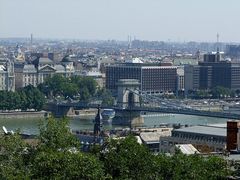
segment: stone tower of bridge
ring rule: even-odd
[[[139,106],[140,103],[139,98],[139,88],[140,84],[138,80],[134,79],[120,79],[117,84],[118,88],[118,95],[117,99],[118,107],[121,107],[117,110],[115,110],[116,113],[114,119],[113,117],[112,124],[115,125],[125,125],[131,127],[140,126],[144,123],[144,119],[140,116],[140,111],[132,111],[131,107],[132,108],[136,106]]]
[[[117,84],[118,88],[118,92],[117,101],[118,106],[124,109],[134,107],[134,106],[138,106],[140,104],[139,97],[139,88],[140,84],[138,80],[136,79],[120,79]]]

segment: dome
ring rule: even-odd
[[[62,62],[72,62],[70,57],[69,56],[65,56],[62,60]]]

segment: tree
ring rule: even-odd
[[[99,97],[102,101],[102,105],[105,106],[113,106],[114,104],[114,100],[113,96],[112,96],[110,91],[104,88],[100,89],[97,91],[97,93],[98,99]]]
[[[41,149],[50,149],[54,151],[58,151],[60,149],[64,151],[66,150],[66,151],[72,148],[76,148],[78,149],[80,148],[80,144],[78,139],[70,132],[69,127],[69,120],[66,118],[62,118],[61,120],[57,120],[52,117],[50,117],[46,120],[48,121],[45,123],[42,122],[40,125],[40,132],[39,139],[40,141],[38,147]]]
[[[8,109],[8,104],[7,100],[8,96],[7,91],[0,91],[0,108],[1,110],[5,110]]]
[[[67,81],[67,79],[61,75],[57,74],[56,74],[52,77],[47,78],[45,82],[44,82],[42,86],[45,87],[44,89],[46,93],[54,96],[61,95],[62,95],[62,91],[63,83],[64,85]]]
[[[22,90],[18,91],[20,98],[21,103],[20,104],[20,109],[24,111],[26,111],[28,108],[28,102],[26,101],[28,101],[26,93]]]
[[[104,173],[103,168],[101,162],[97,160],[97,158],[92,155],[88,154],[83,154],[80,150],[80,144],[78,139],[70,132],[69,127],[69,123],[68,119],[55,120],[54,118],[50,117],[45,125],[44,123],[40,125],[39,143],[37,147],[36,153],[32,161],[32,178],[35,179],[40,177],[43,179],[104,179]]]
[[[29,85],[25,87],[21,90],[24,92],[22,95],[26,94],[26,105],[28,109],[34,109],[38,111],[42,109],[44,104],[45,104],[45,98],[43,94],[38,90],[39,89],[31,85]]]
[[[1,150],[0,159],[0,179],[27,179],[30,175],[30,171],[29,167],[25,164],[28,164],[28,160],[27,162],[28,156],[27,151],[28,147],[26,143],[21,138],[18,133],[13,134],[15,135],[1,135],[0,138],[0,146]]]
[[[41,178],[42,179],[64,179],[62,180],[69,179],[85,179],[94,180],[94,179],[98,180],[105,179],[104,176],[102,165],[94,156],[88,154],[84,154],[81,152],[71,153],[73,152],[51,151],[43,151],[39,153],[38,153],[33,162],[33,174],[32,178],[35,179]]]
[[[56,96],[61,96],[66,98],[69,97],[73,99],[76,95],[80,94],[80,99],[85,101],[86,100],[95,95],[97,87],[97,83],[96,82],[93,78],[87,77],[74,76],[70,78],[67,78],[60,75],[54,75],[53,77],[49,77],[45,82],[39,85],[38,86],[39,90],[47,96],[51,98],[51,97]]]
[[[231,95],[231,90],[227,88],[219,86],[216,87],[212,89],[212,94],[213,98],[220,98],[227,97]]]
[[[64,83],[61,89],[62,89],[62,93],[65,98],[68,97],[72,98],[73,99],[75,95],[77,95],[79,91],[79,89],[77,85],[76,84],[67,82],[68,83]]]
[[[90,96],[90,94],[87,88],[85,87],[81,89],[80,90],[80,99],[84,101],[85,101],[89,100]]]
[[[200,155],[194,154],[196,155],[185,155],[181,153],[176,153],[176,154],[172,156],[168,156],[161,154],[156,156],[153,163],[155,164],[154,170],[156,177],[161,177],[164,179],[218,179],[222,179],[224,178],[231,173],[228,166],[227,162],[223,159],[219,157],[213,156],[207,157],[203,157]]]
[[[87,86],[85,87],[87,88],[90,95],[93,96],[94,96],[95,92],[96,94],[97,85],[96,81],[92,78],[90,77],[86,77],[84,78],[83,79],[83,86]]]
[[[199,99],[206,98],[209,96],[209,95],[207,90],[200,90],[196,91],[196,95],[195,93],[196,98],[201,98]]]
[[[123,139],[115,140],[111,139],[104,149],[100,155],[100,159],[104,164],[105,171],[113,177],[113,179],[139,179],[141,176],[141,179],[150,179],[153,173],[152,169],[152,160],[153,156],[148,150],[145,146],[138,144],[136,138],[132,136],[130,136]]]

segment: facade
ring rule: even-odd
[[[225,150],[226,146],[226,135],[227,129],[224,127],[204,126],[191,126],[193,127],[189,127],[178,129],[176,129],[172,131],[172,135],[168,137],[161,137],[160,140],[160,152],[163,152],[168,153],[171,151],[172,147],[176,145],[177,144],[191,144],[197,149],[201,152],[221,152]]]
[[[36,86],[39,84],[44,82],[47,77],[50,77],[54,75],[55,74],[61,74],[66,77],[69,77],[73,75],[75,71],[74,69],[73,62],[72,62],[67,59],[66,58],[62,60],[61,64],[56,64],[51,60],[48,58],[42,58],[40,57],[33,61],[32,64],[26,64],[23,66],[22,73],[22,82],[21,87],[24,87],[31,84],[31,85]]]
[[[181,91],[184,91],[184,67],[178,67],[177,70],[177,89]]]
[[[14,63],[9,60],[10,59],[1,59],[0,64],[0,90],[15,91],[15,80],[14,67]]]
[[[138,63],[122,63],[124,64],[119,64],[107,66],[106,69],[106,88],[112,91],[112,92],[116,92],[117,88],[117,83],[119,79],[135,79],[139,80],[140,84],[140,90],[149,93],[156,93],[171,92],[175,92],[177,87],[177,67],[175,66],[162,66],[150,64]]]
[[[220,86],[234,90],[240,89],[240,63],[228,61],[221,61],[220,55],[212,54],[214,55],[211,55],[205,56],[204,61],[199,63],[198,65],[186,65],[185,68],[185,89],[187,93],[190,90],[207,89],[211,89],[217,86]]]
[[[226,50],[227,48],[227,55],[232,58],[239,58],[240,56],[240,45],[227,45]]]
[[[159,152],[159,146],[160,144],[159,139],[163,137],[167,137],[171,136],[172,128],[168,128],[162,127],[164,128],[148,128],[146,129],[142,128],[140,133],[140,137],[142,141],[150,150],[151,151],[157,153]]]
[[[228,121],[227,124],[227,150],[230,151],[235,150],[239,150],[240,145],[240,141],[239,137],[240,139],[239,133],[240,125],[240,121]]]

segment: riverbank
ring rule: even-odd
[[[73,109],[68,112],[66,116],[72,118],[93,118],[95,117],[97,113],[97,109],[89,108],[91,109],[76,110]]]
[[[46,111],[37,111],[39,112],[34,111],[20,112],[21,111],[17,112],[13,111],[15,112],[0,112],[0,119],[22,119],[37,118],[41,119],[46,117],[47,115],[48,117],[48,112]]]

